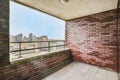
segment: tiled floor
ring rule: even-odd
[[[109,71],[102,69],[98,67],[87,64],[82,63],[80,62],[76,62],[76,61],[72,63],[58,71],[42,79],[43,80],[118,80],[118,77],[116,72]]]

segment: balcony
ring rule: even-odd
[[[120,7],[118,7],[119,0],[99,0],[101,1],[95,0],[61,0],[48,0],[49,1],[43,0],[11,0],[15,2],[45,13],[56,17],[65,21],[66,25],[65,26],[66,30],[65,31],[65,41],[44,41],[22,42],[11,42],[9,45],[9,1],[7,0],[0,0],[0,7],[1,5],[0,12],[0,80],[55,80],[119,80],[120,78],[120,34],[119,36],[120,30],[120,18]],[[42,47],[41,44],[45,44]],[[9,51],[10,52],[11,55],[9,55]],[[11,46],[10,51],[9,49]],[[12,47],[15,46],[17,47]],[[10,56],[10,61],[9,59]]]
[[[102,80],[118,80],[117,73],[112,71],[102,69],[102,68],[91,65],[90,65],[76,61],[73,61],[72,63],[72,57],[71,60],[68,59],[69,62],[63,61],[65,63],[61,64],[57,63],[57,64],[55,68],[46,71],[49,71],[42,74],[42,72],[28,79],[31,80],[62,80]],[[67,53],[69,53],[69,49],[65,47],[65,41],[63,40],[54,40],[50,41],[37,41],[21,42],[11,42],[10,45],[10,61],[14,63],[22,62],[26,60],[31,60],[33,58],[37,59],[37,57],[40,57],[45,58],[42,56],[47,56],[51,55],[55,56],[54,52],[55,54],[56,52],[59,56],[59,52],[63,51],[67,51]],[[53,63],[56,63],[54,60],[57,60],[57,58],[53,60],[49,62],[47,62],[47,64],[52,63],[48,66],[55,64]],[[45,61],[42,65],[46,63]],[[61,67],[62,65],[62,68],[58,68]],[[63,75],[64,74],[66,75]],[[47,75],[49,76],[46,76]]]

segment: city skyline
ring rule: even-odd
[[[10,34],[10,36],[15,36],[21,34],[22,34],[23,37],[29,37],[30,34],[35,35],[33,36],[39,37],[44,36],[48,36],[46,35],[38,35],[36,36],[35,34],[31,33],[28,33],[28,35],[24,35],[21,33],[16,34],[12,35],[14,34]]]
[[[26,36],[28,36],[30,32],[31,33],[32,33],[36,35],[37,36],[41,36],[45,35],[49,37],[51,39],[65,39],[65,23],[64,21],[49,15],[32,9],[18,4],[10,1],[10,34],[12,35],[16,35],[20,33],[21,33]]]
[[[48,39],[50,40],[48,37],[48,36],[45,35],[44,36],[37,36],[32,33],[29,33],[29,35],[28,36],[26,36],[22,34],[17,34],[17,35],[10,35],[10,42],[23,42],[23,41],[40,41],[45,39],[45,40],[48,40]],[[45,38],[46,38],[46,39]]]

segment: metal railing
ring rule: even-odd
[[[46,52],[47,51],[48,52],[59,49],[65,49],[65,41],[63,40],[52,40],[50,41],[34,41],[20,42],[10,42],[10,53],[12,54],[16,54],[20,57],[22,57],[23,54],[28,53],[28,54],[32,52],[32,53],[36,53],[45,51]]]

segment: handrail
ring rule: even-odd
[[[12,43],[28,43],[41,42],[57,42],[55,41],[59,42],[63,42],[61,41],[65,42],[65,40],[50,40],[46,41],[26,41],[18,42],[20,41],[16,42],[9,42]]]
[[[49,48],[47,47],[40,47],[36,48],[31,48],[27,49],[15,50],[9,52],[16,52],[29,50],[40,49],[45,48]],[[55,46],[49,46],[51,47],[55,47],[64,46],[66,45],[59,45]]]
[[[19,44],[19,50],[14,50],[10,51],[11,53],[14,52],[19,52],[20,53],[19,56],[20,58],[22,54],[22,51],[25,51],[39,49],[48,48],[48,52],[50,52],[52,47],[57,47],[55,48],[62,46],[64,47],[65,49],[65,40],[50,40],[48,41],[32,41],[18,42],[10,42],[11,44],[15,43],[13,44]],[[42,47],[37,47],[32,48],[22,49],[22,43],[28,44],[26,43],[30,44],[28,43],[35,43],[33,44],[40,43],[41,44],[45,42],[47,42],[47,46],[44,46],[44,48],[42,44]],[[49,44],[52,42],[57,42],[55,43],[59,42],[63,42],[63,44],[62,45],[60,44],[53,45]]]

